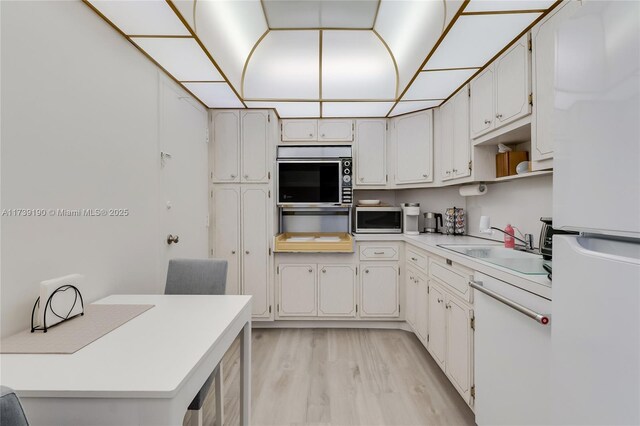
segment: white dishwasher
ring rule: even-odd
[[[479,426],[498,425],[550,425],[551,397],[551,326],[550,321],[551,301],[492,277],[476,272],[470,285],[474,288],[475,340],[475,379],[476,391],[475,406],[476,422]]]

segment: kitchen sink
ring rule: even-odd
[[[550,261],[543,260],[542,256],[538,254],[506,248],[500,245],[469,245],[443,244],[438,246],[461,254],[507,268],[526,275],[547,275],[547,271],[542,267],[546,263],[550,264]]]

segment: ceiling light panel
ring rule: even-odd
[[[250,53],[260,38],[267,30],[267,26],[260,1],[256,0],[226,1],[196,1],[196,30],[199,38],[223,71],[232,85],[238,90],[240,90],[245,63]]]
[[[450,95],[478,70],[476,69],[464,70],[428,71],[421,72],[405,94],[403,100],[440,99],[445,99]]]
[[[270,28],[372,28],[373,26],[378,5],[378,0],[354,0],[332,1],[320,1],[316,0],[306,1],[276,0],[264,0],[263,3]]]
[[[554,4],[556,0],[471,0],[464,11],[465,13],[474,12],[484,12],[507,11],[536,10],[545,10]]]
[[[189,90],[210,108],[242,108],[244,107],[242,103],[231,89],[226,83],[183,83],[185,87]]]
[[[189,33],[177,16],[169,6],[165,0],[136,0],[126,1],[104,0],[89,0],[89,3],[102,13],[106,18],[114,24],[127,35],[189,35]]]
[[[542,14],[540,13],[519,13],[514,14],[480,15],[460,16],[429,61],[426,65],[426,69],[458,68],[469,67],[480,67],[484,65]]]
[[[179,12],[191,28],[194,29],[195,27],[195,10],[196,0],[171,0],[171,2]]]
[[[439,106],[444,100],[431,100],[429,101],[402,101],[397,104],[388,116],[392,117],[402,114],[418,111]]]
[[[371,31],[323,31],[322,56],[322,99],[356,99],[385,100],[396,99],[396,74],[393,59],[379,38]]]
[[[131,39],[135,43],[179,81],[222,81],[224,80],[213,64],[193,38],[139,38],[135,37]]]
[[[393,106],[394,102],[323,102],[322,107],[323,117],[385,117],[391,107]]]
[[[320,102],[253,102],[247,101],[246,103],[249,108],[272,108],[276,110],[281,118],[299,118],[320,117]]]
[[[263,39],[254,52],[247,66],[244,82],[244,98],[265,100],[263,99],[312,100],[319,99],[319,31],[272,31]]]
[[[386,42],[396,59],[399,70],[399,85],[402,90],[414,76],[416,72],[441,35],[444,28],[446,13],[443,1],[400,1],[382,0],[376,21],[375,29]]]

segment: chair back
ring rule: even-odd
[[[2,425],[15,426],[28,426],[28,422],[20,402],[14,391],[8,387],[0,386],[0,421]]]
[[[171,259],[169,263],[165,290],[165,294],[184,295],[224,295],[226,288],[226,281],[228,264],[226,260],[210,259]]]

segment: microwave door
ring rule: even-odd
[[[307,161],[295,160],[293,161],[278,161],[278,204],[303,204],[307,205],[340,204],[341,180],[341,161]]]

